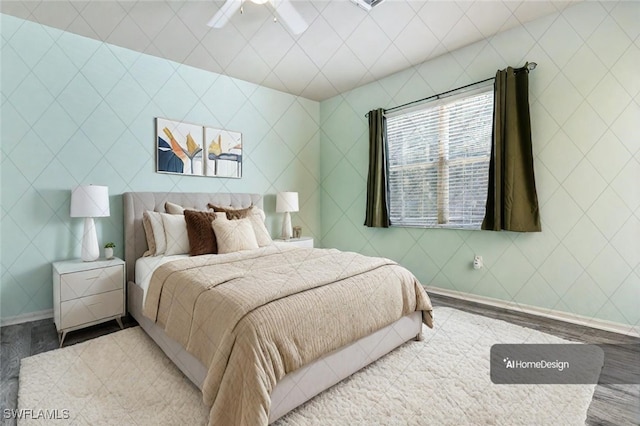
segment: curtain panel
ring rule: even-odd
[[[489,173],[489,181],[485,216],[482,225],[482,229],[498,231],[502,230],[522,232],[540,232],[541,228],[534,174],[529,104],[528,97],[528,70],[526,65],[522,68],[516,69],[509,67],[505,70],[499,70],[495,76],[494,117],[493,137]]]
[[[386,119],[384,109],[377,109],[368,112],[369,132],[369,165],[367,185],[366,215],[364,225],[368,227],[390,227],[388,200],[389,200],[387,177],[388,169],[388,151],[386,137]]]

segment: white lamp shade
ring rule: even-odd
[[[298,192],[281,192],[277,194],[276,205],[276,212],[295,212],[299,211],[298,198]]]
[[[110,215],[108,187],[104,186],[88,185],[84,185],[73,188],[71,196],[71,200],[70,217],[106,217]]]

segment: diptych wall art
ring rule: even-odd
[[[160,118],[156,118],[157,156],[157,172],[186,175],[237,178],[242,176],[242,133]]]

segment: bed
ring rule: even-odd
[[[316,258],[319,265],[338,260],[342,254],[337,254],[335,250],[307,249],[284,247],[264,247],[259,251],[219,255],[195,256],[190,259],[188,255],[156,257],[143,257],[143,253],[148,249],[142,219],[144,211],[165,212],[165,203],[169,202],[197,210],[206,210],[208,203],[232,208],[263,207],[262,197],[257,194],[233,193],[182,193],[134,192],[123,194],[125,245],[125,257],[127,272],[128,311],[146,332],[185,375],[203,392],[208,389],[207,380],[211,378],[210,370],[202,360],[207,358],[185,343],[188,339],[195,340],[181,332],[171,334],[171,327],[167,326],[166,321],[143,311],[147,297],[159,299],[158,291],[149,290],[150,280],[156,270],[171,270],[166,275],[175,276],[172,268],[197,260],[203,268],[219,268],[215,271],[225,271],[227,258],[235,257],[238,262],[259,262],[270,256],[284,256],[288,259],[303,258],[309,264]],[[266,385],[268,400],[261,416],[241,413],[236,417],[218,423],[253,423],[257,417],[262,424],[273,422],[301,404],[409,340],[421,338],[422,322],[431,324],[431,304],[420,286],[420,295],[416,289],[416,306],[423,309],[410,312],[351,341],[299,365],[294,362],[295,368],[280,372],[274,384]],[[378,261],[351,253],[353,258],[346,263],[357,264],[354,259],[375,269],[385,267]],[[210,424],[214,424],[222,411],[213,404]],[[309,288],[296,294],[306,297],[315,291],[315,284],[311,283]],[[260,387],[267,376],[272,379],[275,374],[271,373],[259,379],[249,388]],[[258,274],[252,278],[248,272],[243,285],[252,285]],[[267,305],[277,305],[281,303],[279,296],[275,296]],[[355,318],[353,324],[366,321]],[[321,267],[317,273],[307,275],[322,275]],[[287,322],[295,323],[295,319],[286,318]],[[257,346],[262,348],[262,341],[258,340]],[[193,297],[198,301],[206,297]],[[147,300],[147,307],[154,304]],[[185,274],[193,268],[186,268]],[[296,310],[287,308],[287,312]]]

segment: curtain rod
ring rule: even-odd
[[[490,81],[495,80],[495,77],[492,77],[479,81],[457,88],[424,98],[410,102],[384,110],[385,113],[400,109],[417,103],[421,103],[433,99],[440,99],[442,96],[480,84]],[[528,72],[535,69],[538,63],[532,62],[528,62],[523,67],[515,69],[515,71],[526,69]],[[368,113],[364,115],[368,118]]]

